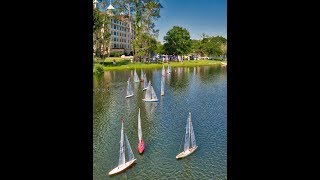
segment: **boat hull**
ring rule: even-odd
[[[135,95],[133,94],[131,95],[127,95],[126,98],[129,98]]]
[[[141,155],[142,154],[145,148],[144,142],[142,139],[138,144],[138,151]]]
[[[149,99],[151,100],[147,99],[142,99],[143,101],[148,102],[157,102],[159,100],[157,99]]]
[[[194,152],[197,148],[199,146],[195,146],[197,147],[191,148],[189,150],[181,152],[181,153],[176,156],[176,159],[178,159],[188,156]]]
[[[144,88],[143,91],[147,90],[147,88]]]
[[[125,163],[125,164],[119,166],[115,168],[109,172],[109,175],[112,175],[120,173],[124,171],[132,165],[136,160],[137,159],[134,159],[130,161]]]

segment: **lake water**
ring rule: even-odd
[[[160,96],[161,69],[143,69],[151,83],[159,99],[156,103],[143,101],[145,91],[141,91],[144,84],[131,81],[135,96],[125,99],[128,76],[133,77],[133,70],[119,71],[106,71],[102,76],[94,76],[93,123],[93,180],[114,179],[217,179],[227,179],[227,74],[226,67],[216,66],[203,66],[201,67],[180,67],[172,68],[172,73],[166,76],[165,83],[165,96]],[[136,160],[136,164],[123,173],[109,177],[107,173],[118,165],[121,124],[120,116],[124,119],[124,127]],[[185,128],[189,112],[191,111],[193,127],[198,148],[194,153],[187,157],[178,160],[174,157],[183,150]],[[141,122],[143,138],[145,143],[145,152],[141,155],[137,151],[138,137],[137,127],[138,111],[139,107],[141,111]],[[137,69],[137,73],[140,78],[140,69]]]

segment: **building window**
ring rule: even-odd
[[[116,20],[114,18],[114,23],[116,23]]]
[[[114,35],[116,36],[116,31],[114,31]]]
[[[114,29],[116,29],[116,25],[114,25]]]

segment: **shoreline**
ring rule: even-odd
[[[104,71],[115,70],[128,70],[139,69],[158,68],[162,68],[164,64],[165,69],[166,68],[168,67],[168,63],[157,63],[159,64],[153,63],[147,64],[138,62],[136,63],[130,63],[124,64],[121,62],[116,62],[120,64],[121,65],[114,65],[112,64],[108,65],[104,65]],[[171,67],[185,67],[204,66],[213,66],[222,65],[224,61],[210,60],[184,60],[184,62],[170,62]]]

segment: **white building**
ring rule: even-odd
[[[111,33],[110,39],[110,43],[108,48],[108,52],[121,52],[125,54],[129,54],[132,53],[132,48],[130,34],[130,27],[128,22],[129,18],[123,14],[121,14],[117,16],[115,16],[113,12],[114,8],[111,4],[111,0],[110,3],[105,13],[110,17],[110,35]],[[133,23],[131,23],[132,35],[132,39],[134,39],[134,33],[135,35],[133,28],[134,27]],[[96,0],[94,2],[94,8],[96,8],[96,4],[97,4]]]
[[[132,50],[131,40],[130,35],[130,30],[129,23],[126,22],[128,22],[124,15],[119,15],[121,16],[111,18],[110,21],[111,21],[110,30],[111,35],[110,38],[110,52],[114,52],[119,51],[129,54]],[[133,30],[132,37],[133,35],[132,39],[134,39],[134,32]]]

